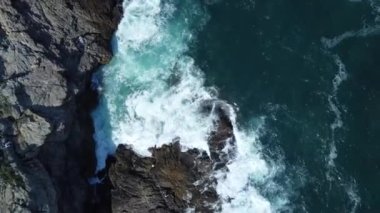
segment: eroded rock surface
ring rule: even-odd
[[[1,156],[0,167],[0,212],[85,212],[88,200],[89,188],[86,178],[94,172],[94,146],[92,140],[92,127],[89,109],[96,103],[96,96],[89,91],[91,74],[102,64],[107,63],[111,56],[109,48],[110,40],[120,18],[121,8],[119,0],[46,0],[42,1],[30,0],[0,0],[0,152]]]
[[[69,213],[84,212],[110,212],[112,207],[112,212],[183,212],[187,209],[192,209],[198,212],[213,212],[218,206],[218,196],[215,189],[216,179],[212,176],[216,170],[227,169],[226,164],[234,157],[235,141],[229,108],[225,102],[216,100],[206,100],[200,110],[207,114],[212,113],[216,115],[214,130],[210,132],[209,143],[209,155],[203,150],[194,149],[186,151],[181,150],[179,137],[170,144],[151,148],[152,157],[139,157],[128,145],[120,145],[117,150],[114,163],[109,163],[105,184],[90,186],[86,179],[94,174],[95,165],[94,144],[92,139],[93,129],[90,114],[91,109],[96,103],[97,96],[90,88],[91,73],[100,65],[108,62],[111,56],[109,49],[110,39],[120,18],[121,9],[119,0],[47,0],[43,1],[27,0],[0,0],[0,212],[65,212]],[[102,206],[104,200],[112,202]]]
[[[226,164],[229,160],[233,159],[235,146],[235,141],[233,133],[233,127],[229,115],[229,107],[225,102],[219,101],[211,100],[206,102],[202,110],[206,113],[213,113],[216,115],[215,124],[215,130],[210,132],[209,147],[211,156],[208,156],[207,152],[196,149],[192,149],[187,151],[181,151],[180,142],[179,138],[174,139],[172,143],[158,147],[154,147],[150,149],[152,157],[142,157],[138,155],[127,145],[119,145],[115,155],[116,160],[109,170],[109,177],[113,186],[112,195],[112,206],[113,212],[184,212],[191,209],[196,212],[213,212],[218,209],[218,196],[215,189],[216,184],[216,180],[213,175],[216,170],[223,169],[227,171]]]

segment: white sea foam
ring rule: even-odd
[[[375,16],[375,21],[376,23],[380,23],[380,1],[378,0],[369,0],[370,5],[372,9],[372,11]]]
[[[337,97],[339,89],[342,83],[348,79],[348,76],[345,65],[337,55],[334,55],[334,59],[336,64],[338,68],[338,71],[332,80],[333,88],[331,93],[328,97],[328,101],[330,110],[334,115],[334,121],[330,124],[331,134],[331,140],[329,146],[329,152],[327,158],[327,171],[326,176],[328,181],[334,181],[337,175],[339,182],[344,182],[344,189],[350,201],[350,212],[354,213],[360,204],[361,200],[356,188],[356,184],[354,179],[347,181],[347,177],[341,178],[339,170],[335,164],[335,160],[338,156],[338,151],[336,145],[337,141],[336,132],[343,127],[344,124],[342,118],[342,107]]]
[[[129,95],[126,99],[125,105],[127,117],[120,122],[118,127],[115,131],[114,141],[118,143],[123,143],[132,144],[134,149],[141,155],[151,155],[147,148],[161,145],[170,142],[175,138],[179,137],[183,148],[199,148],[208,151],[207,139],[208,133],[212,128],[212,122],[213,116],[206,117],[199,112],[199,108],[203,101],[209,99],[213,98],[202,85],[203,82],[202,77],[197,74],[197,70],[193,65],[192,59],[188,58],[182,58],[177,63],[176,69],[181,70],[180,79],[177,85],[167,88],[154,88],[136,92]]]
[[[328,97],[329,108],[331,112],[333,112],[335,118],[333,122],[330,126],[331,130],[331,141],[329,145],[329,152],[326,158],[327,162],[327,171],[326,176],[328,181],[334,181],[336,180],[342,183],[345,191],[350,201],[349,206],[350,212],[355,212],[360,204],[361,200],[357,190],[356,184],[354,179],[347,181],[348,177],[340,178],[340,169],[336,167],[335,160],[338,156],[338,151],[336,145],[337,141],[336,132],[344,126],[342,118],[343,108],[338,101],[337,94],[340,86],[343,81],[347,80],[347,74],[345,66],[338,56],[334,55],[335,61],[338,67],[338,71],[333,80],[333,88],[332,92]],[[352,38],[356,38],[374,36],[380,35],[380,1],[376,0],[370,0],[362,3],[369,3],[372,9],[372,12],[374,16],[374,20],[370,20],[371,24],[364,23],[362,29],[348,31],[332,38],[322,38],[321,41],[325,48],[330,49],[335,47],[345,40]]]
[[[111,63],[104,67],[99,75],[103,78],[102,94],[99,106],[93,113],[95,128],[96,132],[94,136],[97,148],[98,170],[104,168],[107,155],[113,154],[118,144],[130,144],[139,155],[150,156],[149,148],[171,142],[174,138],[180,138],[181,146],[185,149],[194,147],[208,151],[207,138],[210,131],[213,127],[213,114],[207,115],[200,112],[200,106],[205,100],[216,99],[215,89],[205,87],[203,74],[194,64],[194,60],[186,55],[188,44],[193,37],[192,33],[208,19],[207,14],[200,8],[199,2],[187,1],[133,0],[124,2],[124,16],[116,33],[117,49]],[[231,106],[231,118],[233,122],[237,146],[237,154],[236,159],[228,164],[229,173],[219,172],[215,174],[218,179],[217,191],[222,199],[223,212],[270,212],[275,211],[287,202],[285,197],[278,195],[277,203],[272,203],[254,186],[268,183],[268,188],[274,186],[270,179],[276,175],[276,168],[268,164],[261,155],[258,140],[255,131],[241,131],[236,124],[234,111]]]
[[[350,211],[351,213],[355,213],[361,202],[361,199],[359,195],[358,194],[357,185],[355,180],[354,179],[348,183],[345,188],[345,190],[350,200],[351,204],[351,209]]]
[[[370,0],[368,1],[372,9],[372,12],[375,16],[374,24],[368,26],[365,22],[360,30],[353,30],[347,31],[341,34],[331,38],[323,37],[321,39],[322,44],[327,48],[330,49],[335,47],[341,43],[343,41],[351,38],[360,37],[376,36],[380,34],[380,2],[377,0]]]
[[[273,186],[278,187],[270,181],[276,174],[277,168],[270,166],[262,157],[260,148],[258,142],[258,136],[256,131],[239,131],[235,122],[233,122],[235,130],[234,133],[236,138],[239,155],[237,157],[232,163],[228,165],[229,173],[218,172],[216,175],[218,178],[217,192],[225,202],[222,204],[223,212],[230,212],[234,213],[247,212],[275,212],[280,208],[287,204],[287,200],[284,194],[276,194],[277,198],[276,201],[271,202],[266,198],[257,190],[256,185],[260,185],[267,183],[265,187],[269,190]]]
[[[328,101],[330,110],[333,112],[334,116],[334,120],[332,124],[330,125],[331,131],[331,139],[328,157],[327,156],[328,161],[328,165],[329,169],[335,167],[335,162],[334,162],[338,155],[337,153],[336,142],[336,130],[343,127],[342,114],[341,106],[340,105],[338,100],[337,95],[339,88],[343,81],[347,80],[348,77],[347,74],[345,66],[341,60],[336,54],[334,57],[335,62],[338,67],[338,71],[334,77],[332,81],[333,87],[332,92],[328,97]],[[331,178],[329,174],[327,175],[329,180]]]
[[[348,31],[341,34],[332,38],[328,38],[324,37],[321,39],[321,41],[326,48],[333,48],[335,47],[343,41],[350,38],[356,37],[360,37],[375,36],[380,34],[380,25],[377,24],[373,26],[367,26],[367,25],[356,31]]]

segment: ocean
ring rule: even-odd
[[[194,148],[208,150],[207,137],[212,127],[213,115],[206,116],[198,110],[204,100],[219,99],[227,101],[231,107],[230,111],[237,143],[237,156],[228,166],[228,174],[216,174],[218,180],[217,191],[222,199],[222,212],[380,212],[380,167],[380,1],[374,0],[162,0],[131,0],[123,2],[124,16],[120,23],[113,42],[114,56],[110,63],[97,72],[94,79],[101,95],[100,104],[93,113],[98,169],[104,169],[106,157],[114,152],[118,144],[129,144],[142,156],[150,155],[148,148],[171,142],[175,137],[180,137],[183,149]]]

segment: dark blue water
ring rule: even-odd
[[[284,173],[277,178],[277,182],[286,188],[290,195],[290,207],[296,212],[380,212],[380,29],[378,1],[319,0],[225,0],[203,5],[211,17],[192,45],[191,53],[199,67],[205,72],[207,84],[218,86],[220,97],[239,105],[238,119],[241,126],[248,125],[257,118],[265,118],[265,127],[260,138],[266,158],[282,161],[286,167]]]

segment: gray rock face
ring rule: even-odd
[[[43,118],[33,113],[29,110],[26,110],[23,114],[17,121],[17,128],[19,132],[17,139],[18,139],[17,144],[18,153],[21,155],[33,154],[33,149],[37,149],[44,144],[47,136],[50,132],[50,124]]]
[[[107,63],[111,56],[109,49],[110,39],[116,27],[121,15],[119,0],[46,0],[42,1],[30,0],[0,0],[0,7],[0,171],[0,212],[84,212],[89,187],[85,179],[93,172],[94,163],[91,120],[89,115],[91,106],[95,103],[93,94],[88,94],[91,74],[99,65]]]
[[[76,213],[81,212],[111,212],[110,208],[96,204],[100,198],[108,197],[112,204],[112,212],[182,212],[189,208],[199,212],[213,212],[218,204],[218,197],[215,190],[216,179],[211,175],[215,170],[226,169],[225,165],[233,158],[235,143],[228,105],[221,101],[211,100],[205,102],[202,110],[206,113],[213,112],[217,114],[214,131],[210,132],[209,143],[210,157],[205,152],[195,149],[184,152],[180,150],[180,140],[175,139],[171,144],[160,147],[151,147],[152,157],[140,157],[126,145],[119,146],[116,153],[116,161],[109,166],[108,176],[112,189],[109,184],[98,191],[89,186],[87,178],[93,175],[95,167],[94,144],[92,138],[93,130],[90,112],[97,99],[95,92],[90,89],[90,80],[92,72],[100,65],[108,62],[111,56],[109,49],[110,39],[120,18],[121,9],[119,0],[0,0],[0,212],[50,212]],[[96,195],[100,190],[104,194]]]

